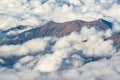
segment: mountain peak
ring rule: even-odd
[[[20,44],[32,39],[37,38],[43,37],[54,36],[60,37],[68,35],[74,31],[80,32],[78,31],[80,31],[82,27],[87,26],[90,28],[90,27],[94,27],[99,30],[103,30],[112,29],[112,25],[113,27],[112,23],[103,19],[99,19],[97,20],[88,22],[81,20],[76,20],[62,23],[58,23],[51,21],[40,27],[34,28],[21,33],[13,36],[7,36],[7,40],[2,41],[2,44],[0,41],[0,45],[6,44],[10,45],[8,44]]]

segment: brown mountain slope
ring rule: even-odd
[[[82,27],[86,26],[90,27],[94,27],[99,30],[103,30],[112,29],[113,25],[111,22],[106,21],[102,19],[98,19],[98,20],[88,22],[80,20],[70,21],[71,22],[58,23],[51,21],[44,25],[40,27],[34,28],[30,30],[24,32],[14,36],[7,36],[7,40],[4,40],[0,42],[0,45],[9,44],[7,45],[13,44],[13,45],[17,44],[21,44],[29,40],[36,38],[51,36],[55,36],[60,37],[67,35],[68,35],[74,31],[80,31]],[[120,43],[120,38],[117,37],[120,36],[119,34],[114,34],[113,36],[108,39],[110,39],[115,40],[113,41],[117,44]]]
[[[87,22],[81,20],[77,20],[68,22],[60,23],[53,22],[51,21],[41,27],[39,31],[40,31],[40,35],[41,34],[44,36],[58,36],[58,37],[67,35],[74,31],[79,31],[82,29],[80,28],[86,26],[91,27],[95,27],[95,25],[97,29],[105,30],[111,28],[111,26],[109,24],[113,25],[111,24],[113,23],[108,22],[110,23],[107,24],[103,22],[103,19],[100,19],[98,20]]]

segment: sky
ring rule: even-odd
[[[78,79],[85,80],[120,80],[120,51],[116,49],[116,48],[113,44],[113,40],[106,40],[105,42],[103,38],[107,38],[111,36],[113,32],[120,31],[120,4],[119,0],[0,0],[0,28],[1,30],[5,30],[22,25],[26,26],[27,30],[35,27],[39,27],[48,22],[49,21],[59,22],[60,23],[75,20],[80,20],[91,21],[96,20],[101,18],[106,20],[112,22],[114,25],[112,30],[109,29],[105,31],[99,31],[93,28],[88,28],[85,26],[82,28],[80,32],[74,32],[69,35],[60,38],[54,37],[50,37],[38,38],[30,40],[22,44],[12,45],[4,45],[0,46],[0,80],[9,80],[7,79],[14,80],[80,80]],[[16,32],[12,34],[20,33],[19,32],[19,31]]]

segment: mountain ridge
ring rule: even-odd
[[[3,37],[3,40],[1,39],[0,45],[4,45],[4,44],[8,45],[12,45],[21,44],[29,40],[36,38],[47,37],[51,36],[62,37],[68,35],[74,31],[78,31],[77,32],[81,30],[82,27],[87,26],[88,28],[93,27],[94,27],[98,30],[104,30],[104,31],[108,29],[112,29],[113,25],[113,23],[105,20],[103,19],[97,19],[99,20],[89,21],[89,22],[81,20],[77,20],[61,23],[59,23],[51,21],[47,23],[40,27],[33,28],[29,30],[28,30],[16,35],[8,36]],[[120,36],[120,34],[114,34],[108,39],[111,39],[118,44],[119,43],[120,45],[120,38],[116,36]],[[18,29],[24,29],[25,27],[26,26],[20,27],[23,25],[16,27]],[[11,29],[15,29],[16,28],[11,28]],[[3,30],[4,34],[6,31],[4,31]],[[6,30],[9,31],[10,31],[10,28],[9,30]]]

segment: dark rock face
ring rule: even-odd
[[[44,25],[40,27],[34,28],[30,30],[24,32],[17,35],[9,36],[7,36],[6,40],[2,40],[0,41],[0,45],[5,45],[3,44],[12,45],[10,44],[14,45],[17,44],[21,44],[29,40],[36,38],[43,37],[54,36],[61,37],[67,35],[69,35],[71,32],[76,31],[80,31],[82,27],[86,26],[90,28],[90,27],[94,27],[99,30],[103,30],[112,29],[113,24],[112,23],[102,19],[98,19],[98,20],[88,22],[80,20],[77,20],[63,23],[59,23],[53,22],[51,21]],[[23,26],[18,26],[17,29],[22,29],[25,27]],[[13,28],[8,30],[7,31],[14,29],[13,30],[17,28]],[[110,38],[114,40],[114,38],[112,37]],[[117,42],[116,38],[115,39]],[[4,32],[6,32],[5,30]]]
[[[105,24],[109,26],[109,28],[111,28],[112,30],[113,24],[112,23],[107,21],[103,19],[100,20]]]

